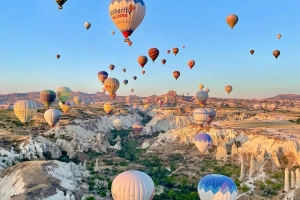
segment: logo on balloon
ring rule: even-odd
[[[134,7],[131,3],[129,6],[130,7],[126,7],[122,9],[114,9],[110,11],[110,14],[112,17],[114,19],[122,17],[127,17],[127,13],[130,14],[131,14],[132,11],[135,10],[135,5]]]

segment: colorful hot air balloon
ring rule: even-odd
[[[238,190],[236,185],[232,179],[226,176],[218,174],[211,174],[204,176],[199,182],[198,186],[198,190],[199,198],[202,200],[236,200],[238,197]]]
[[[67,87],[62,87],[58,88],[56,93],[57,95],[58,100],[62,102],[63,103],[64,103],[70,99],[72,93],[71,90]]]
[[[132,170],[128,171],[126,171],[116,176],[112,183],[111,188],[111,192],[113,199],[117,200],[150,200],[152,199],[154,195],[155,189],[154,183],[150,176],[143,172]]]
[[[189,60],[188,62],[188,66],[190,67],[191,70],[194,66],[195,64],[195,61],[193,60]]]
[[[208,125],[212,122],[216,115],[216,111],[212,108],[205,108],[208,112],[208,118],[206,122]]]
[[[111,71],[114,70],[115,67],[112,63],[109,67],[109,68]]]
[[[138,62],[142,68],[147,64],[148,60],[149,59],[145,56],[139,56],[138,58]]]
[[[35,115],[37,112],[37,106],[35,102],[31,100],[19,100],[21,101],[17,101],[14,105],[14,112],[17,117],[22,123],[26,123],[30,121]]]
[[[127,1],[129,0],[111,0],[109,7],[109,13],[111,18],[114,23],[122,33],[125,38],[128,38],[135,30],[141,23],[143,20],[146,12],[146,8],[145,3],[141,0]]]
[[[207,110],[203,108],[198,108],[194,110],[193,115],[195,123],[201,126],[207,121],[209,115]]]
[[[98,78],[102,84],[102,86],[104,82],[108,77],[108,73],[105,71],[100,71],[98,74]]]
[[[168,55],[170,52],[170,50],[167,50]]]
[[[123,82],[126,86],[128,84],[128,80],[124,79],[126,80],[123,80]]]
[[[55,109],[49,109],[44,113],[44,117],[46,121],[51,127],[52,128],[58,123],[61,117],[61,112],[59,110]]]
[[[280,55],[280,51],[278,50],[274,50],[273,52],[273,56],[277,59],[279,56]]]
[[[122,70],[125,74],[126,70],[124,67]]]
[[[238,16],[234,14],[229,15],[226,19],[226,20],[228,24],[231,28],[232,30],[233,28],[236,24],[238,21]]]
[[[69,102],[65,102],[63,105],[63,103],[59,101],[59,105],[62,110],[66,115],[71,108],[71,103]]]
[[[134,89],[129,90],[133,93]]]
[[[119,119],[115,119],[113,122],[114,127],[119,131],[123,128],[123,124],[121,120]]]
[[[227,85],[226,87],[225,85],[225,90],[228,94],[229,96],[229,94],[232,90],[232,86],[231,85]]]
[[[144,127],[144,125],[140,122],[134,122],[132,125],[132,129],[134,134],[139,135],[142,131]]]
[[[55,101],[56,97],[56,93],[54,91],[50,90],[43,90],[40,94],[40,99],[47,109],[48,109],[51,104]]]
[[[59,5],[58,9],[61,10],[59,9],[63,9],[63,6],[66,1],[67,3],[67,0],[55,0],[58,5]]]
[[[281,34],[278,34],[277,37],[279,40],[281,38]]]
[[[142,74],[145,74],[145,70],[142,70]]]
[[[77,107],[82,101],[82,100],[81,96],[75,96],[74,99],[74,101]]]
[[[87,30],[91,27],[91,26],[90,22],[85,22],[84,25]]]
[[[111,31],[111,34],[114,35],[115,33],[115,31]]]
[[[133,79],[136,80],[138,78],[135,76],[133,76]]]
[[[114,106],[111,102],[106,102],[103,106],[104,111],[109,115],[110,113],[111,115],[112,110],[113,112]]]
[[[173,73],[173,77],[177,80],[180,75],[180,72],[178,71],[174,71]]]
[[[130,46],[132,45],[132,41],[128,41],[127,43],[129,47]]]
[[[159,50],[156,48],[150,48],[148,52],[149,57],[152,59],[153,63],[154,63],[154,62],[159,55]]]
[[[199,88],[201,91],[204,87],[204,85],[202,84],[201,85],[200,83]]]
[[[59,53],[58,55],[57,53],[56,58],[59,59],[60,57]]]
[[[173,50],[172,50],[175,56],[178,54],[179,50],[178,48],[173,48]]]
[[[250,54],[253,55],[254,54],[254,50],[250,50]]]
[[[112,96],[119,88],[120,84],[118,80],[119,79],[113,78],[107,78],[104,82],[104,86],[109,95]]]
[[[205,92],[209,93],[210,89],[206,88],[205,91]]]
[[[163,59],[161,61],[163,65],[167,62],[165,61],[167,60]]]
[[[194,143],[197,148],[200,152],[201,155],[204,155],[208,148],[212,146],[212,140],[211,136],[206,133],[199,133],[194,136]]]
[[[272,103],[274,104],[270,104],[272,105],[270,106],[272,110],[276,110],[277,106],[277,104],[276,103]]]

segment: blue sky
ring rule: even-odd
[[[58,10],[54,0],[33,0],[29,1],[19,1],[12,5],[10,1],[3,1],[0,10],[2,28],[0,32],[0,93],[39,91],[46,89],[56,90],[59,86],[67,86],[73,91],[81,91],[89,93],[94,93],[101,90],[102,86],[97,77],[97,73],[102,70],[108,71],[110,77],[118,78],[121,83],[125,79],[130,80],[126,86],[122,83],[116,95],[129,95],[131,87],[135,90],[134,94],[141,96],[147,96],[153,94],[162,94],[172,89],[179,93],[196,93],[200,82],[210,89],[210,97],[229,97],[223,88],[228,84],[234,86],[230,98],[262,98],[284,93],[291,93],[300,94],[300,44],[300,21],[300,0],[281,1],[277,0],[269,1],[254,0],[250,1],[228,0],[187,1],[155,0],[145,0],[147,8],[145,19],[130,38],[134,42],[130,48],[123,40],[123,36],[112,22],[108,13],[109,0],[83,0],[69,0],[64,6],[64,10]],[[144,68],[146,75],[141,74],[142,69],[137,62],[137,57],[141,55],[148,55],[148,50],[151,46],[160,49],[160,54],[154,64],[150,59]],[[226,17],[233,13],[239,15],[239,22],[232,31],[226,22]],[[171,53],[167,55],[166,50],[177,46],[180,50],[177,56]],[[196,65],[191,71],[187,64],[188,59],[196,60]],[[273,57],[272,52],[278,48],[282,53],[277,60]],[[173,70],[179,70],[181,74],[177,81],[172,76]],[[83,25],[87,20],[93,25],[88,31]],[[117,67],[112,72],[107,68],[111,63]],[[160,63],[163,58],[167,60],[165,66]],[[249,54],[250,49],[256,50],[253,56]],[[55,57],[56,53],[62,55],[58,61]],[[278,33],[283,35],[279,41],[276,37]],[[131,78],[135,75],[139,78],[135,81]],[[122,68],[127,68],[126,74],[122,72]],[[109,34],[112,30],[116,31],[115,35]],[[186,49],[181,49],[184,44]]]

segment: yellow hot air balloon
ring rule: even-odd
[[[201,85],[200,83],[199,88],[201,91],[204,87],[204,85],[202,84]]]
[[[74,101],[77,107],[82,101],[82,98],[79,96],[75,96],[74,99]]]
[[[281,34],[278,34],[277,37],[279,40],[281,38]]]
[[[109,115],[113,110],[114,109],[114,105],[110,102],[106,102],[103,106],[104,111]]]
[[[119,88],[120,84],[118,80],[119,79],[113,78],[107,78],[104,82],[104,87],[110,96],[112,96]]]
[[[26,123],[30,121],[35,115],[37,112],[37,106],[35,102],[31,100],[19,100],[21,101],[17,101],[14,105],[14,112],[17,117],[22,123]]]
[[[65,114],[68,113],[68,112],[71,108],[71,103],[69,102],[65,102],[63,105],[63,103],[59,101],[59,105],[62,110]]]
[[[234,14],[229,15],[226,19],[226,20],[228,24],[231,28],[232,30],[233,28],[236,24],[238,21],[238,16]]]
[[[232,90],[232,86],[231,85],[227,85],[226,87],[225,85],[225,91],[229,94]]]

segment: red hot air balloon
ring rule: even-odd
[[[148,52],[149,57],[153,60],[153,63],[159,55],[159,50],[156,48],[150,48]]]
[[[175,71],[174,70],[173,75],[176,80],[179,78],[180,74],[180,72],[179,71]]]

